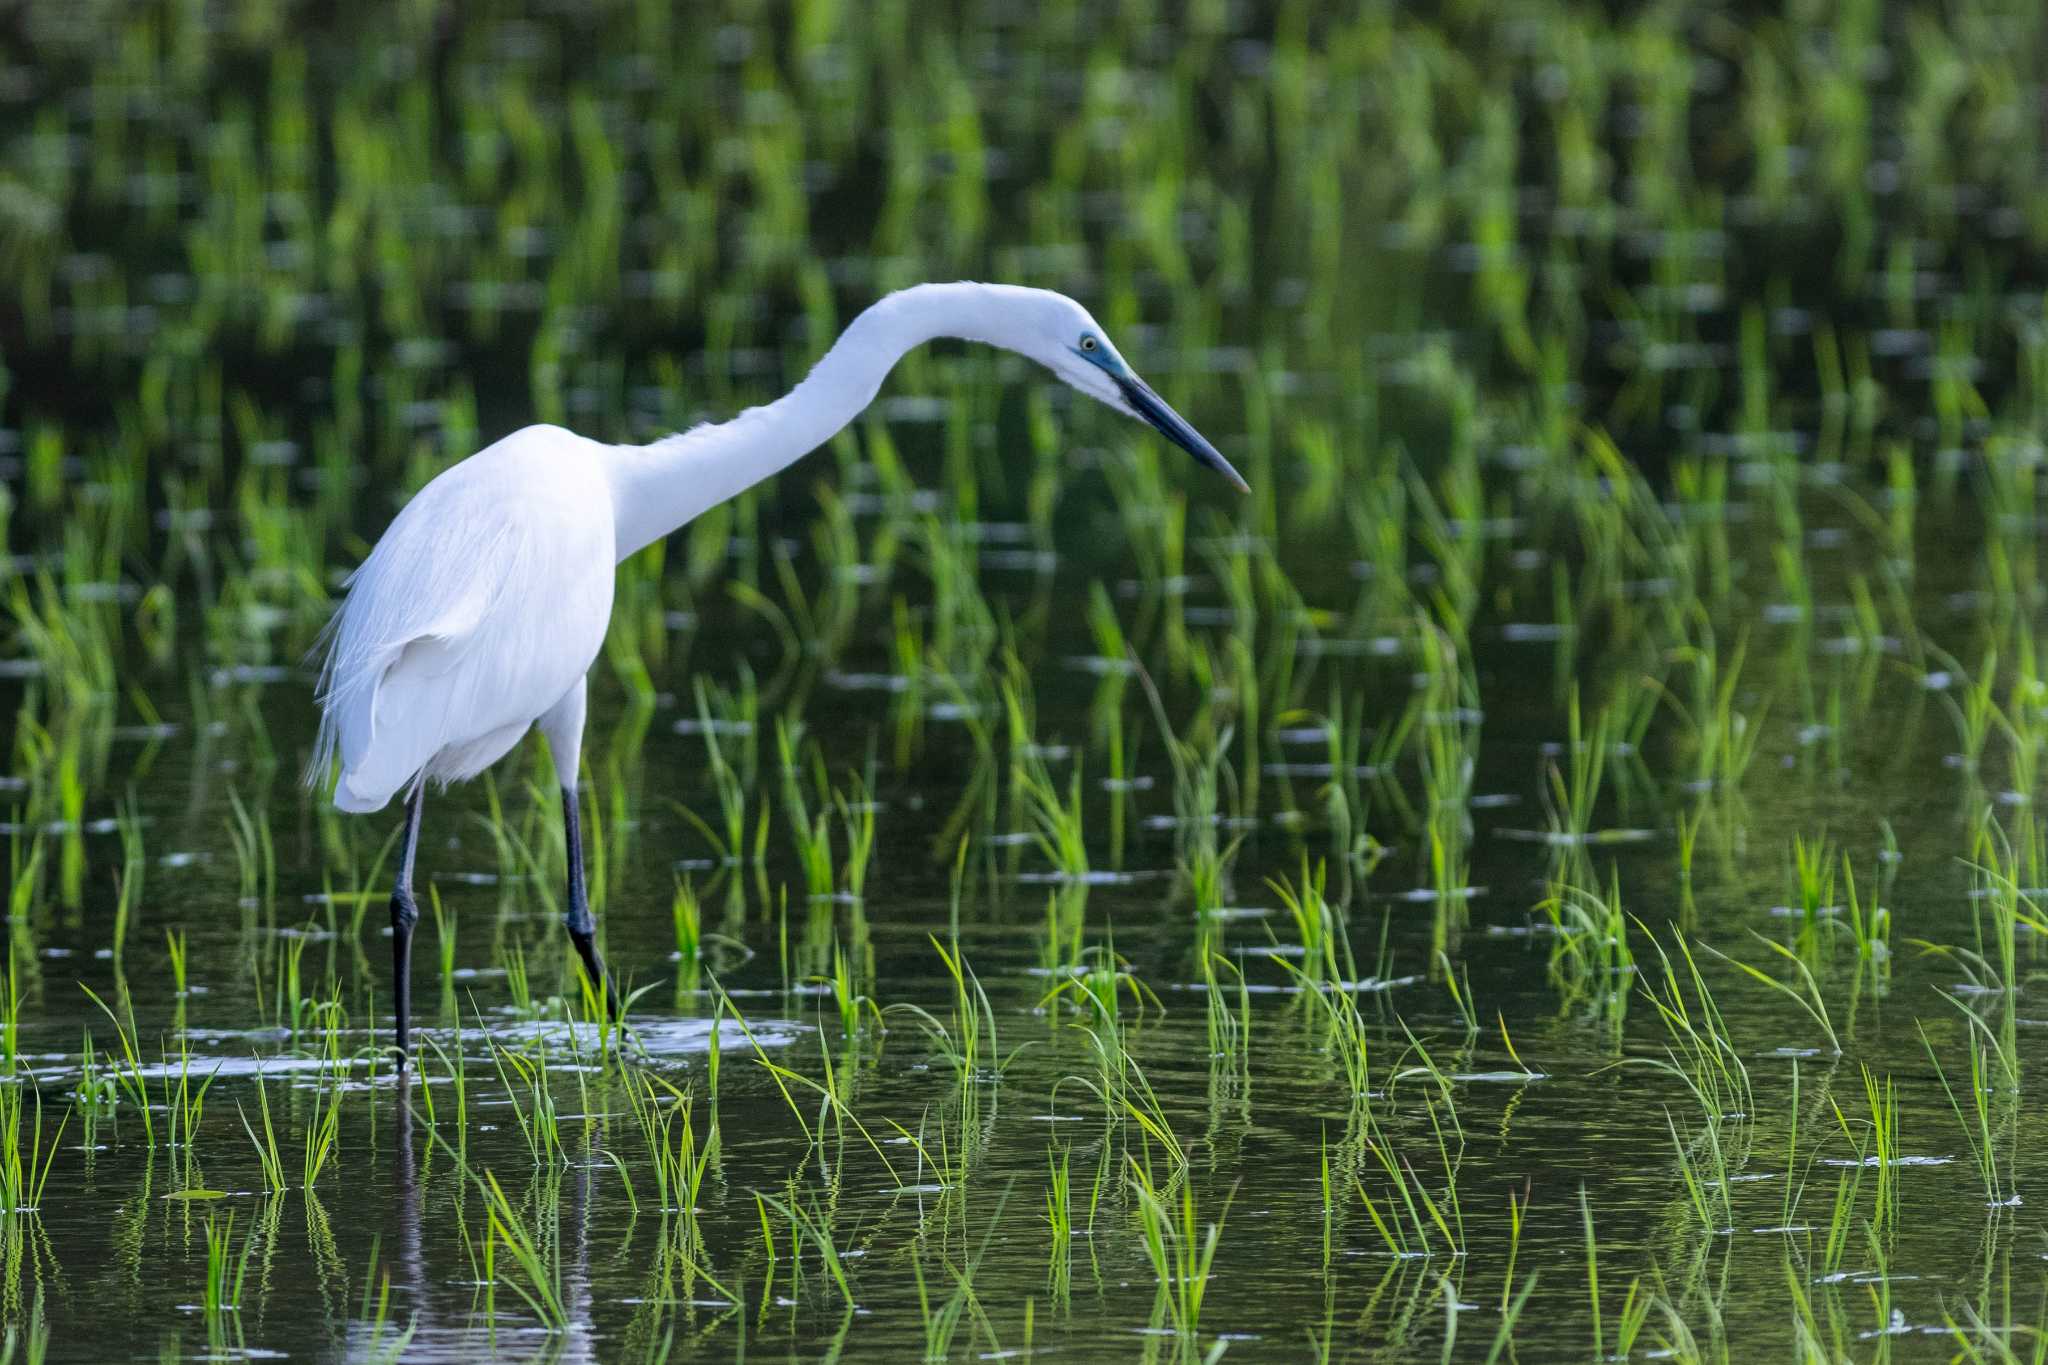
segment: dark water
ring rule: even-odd
[[[388,31],[335,11],[17,12],[4,90],[0,427],[10,594],[13,1078],[62,1132],[38,1206],[0,1218],[0,1316],[49,1327],[48,1359],[1196,1358],[1484,1359],[1512,1320],[1500,1358],[2034,1359],[2048,1247],[2034,1200],[2039,892],[2042,881],[2042,252],[2040,16],[1993,6],[1932,20],[1868,11],[1320,15],[1307,7],[781,10],[695,15],[645,5],[584,13],[405,7]],[[865,300],[916,278],[1011,278],[1072,291],[1260,490],[1241,504],[1150,441],[1006,361],[947,349],[908,362],[871,420],[785,478],[623,570],[612,644],[594,672],[583,798],[607,957],[641,994],[616,1052],[580,1016],[548,759],[531,743],[483,783],[428,799],[414,1001],[433,1051],[408,1085],[390,1073],[386,909],[393,814],[338,818],[296,780],[314,732],[309,647],[337,585],[410,490],[453,459],[532,419],[627,441],[777,394]],[[1751,1089],[1745,1108],[1694,1097],[1652,996],[1690,945]],[[1363,1095],[1345,1071],[1284,900],[1322,864],[1368,1057]],[[653,1077],[691,1095],[695,1138],[717,1141],[693,1210],[663,1209],[633,1101]],[[1145,1237],[1145,1189],[1215,1245],[1197,1325],[1179,1332]],[[1078,772],[1089,878],[1057,877],[1017,783],[1039,760],[1061,798]],[[834,895],[814,898],[795,848],[777,722],[792,726],[807,811],[830,810]],[[764,860],[730,862],[696,686],[744,795],[745,844],[768,812]],[[951,943],[988,1000],[980,1048],[957,1070],[924,1019],[957,1036]],[[1737,772],[1706,762],[1699,660],[1756,748]],[[1843,856],[1890,937],[1865,964],[1849,932]],[[535,1154],[519,1057],[538,1060],[562,1144]],[[1619,931],[1560,932],[1543,906],[1613,893]],[[1810,927],[1796,910],[1795,835],[1836,878]],[[1727,1160],[1704,1224],[1682,1174],[1711,1131]],[[562,1307],[553,1323],[492,1217],[511,1212]],[[131,1021],[151,1117],[121,1085],[117,1030],[84,987]],[[288,1189],[270,1196],[257,1152],[262,1071]],[[1112,1022],[1071,987],[1076,964],[1123,972]],[[236,1307],[207,1312],[208,1234],[224,1231]],[[1605,759],[1575,855],[1568,792],[1592,752]],[[172,1128],[180,1077],[212,1078],[196,1133]],[[337,1104],[333,1156],[307,1188],[303,1144]],[[701,961],[680,959],[678,886],[700,907]],[[851,896],[849,838],[871,801],[875,848]],[[1046,1198],[1065,1162],[1074,1224],[1056,1248]],[[1009,655],[1034,705],[1027,733],[1003,709]],[[1971,1037],[2014,1060],[1972,1089]],[[1980,1088],[1996,1191],[1971,1148]],[[847,1037],[829,980],[864,1002]],[[1403,1206],[1390,1163],[1436,1204]],[[2005,962],[1997,903],[2019,906]]]
[[[587,1081],[557,1053],[568,1165],[533,1170],[482,1035],[516,1046],[535,1031],[509,1015],[492,939],[525,945],[539,990],[574,981],[552,918],[458,876],[491,865],[467,798],[433,804],[425,862],[459,936],[453,1001],[470,1026],[443,1012],[430,1036],[462,1058],[473,1088],[466,1154],[555,1220],[571,1333],[542,1336],[501,1290],[498,1321],[483,1310],[459,1230],[479,1225],[479,1198],[386,1076],[351,1084],[335,1169],[314,1190],[269,1200],[232,1104],[250,1105],[247,1058],[291,1055],[284,1031],[259,1028],[258,990],[239,964],[280,929],[242,928],[222,856],[160,872],[121,978],[94,955],[93,920],[41,934],[20,1045],[41,1089],[55,1099],[76,1083],[76,1031],[107,1032],[71,996],[76,978],[106,995],[127,985],[147,1047],[185,1027],[196,1075],[222,1068],[195,1146],[151,1155],[123,1113],[89,1153],[67,1143],[26,1250],[53,1317],[77,1304],[64,1357],[101,1357],[106,1340],[204,1339],[189,1306],[204,1272],[204,1218],[231,1209],[259,1238],[239,1330],[251,1348],[371,1355],[359,1311],[370,1260],[391,1280],[395,1321],[419,1317],[406,1357],[503,1355],[627,1359],[672,1330],[678,1349],[896,1352],[922,1346],[912,1268],[967,1264],[1003,1348],[1022,1347],[1029,1298],[1034,1349],[1141,1353],[1157,1290],[1112,1186],[1093,1233],[1075,1240],[1070,1305],[1053,1307],[1042,1206],[1048,1144],[1070,1151],[1079,1189],[1120,1152],[1071,1078],[1093,1074],[1083,1030],[1042,1008],[1043,887],[997,874],[963,906],[960,943],[989,994],[1008,1068],[961,1095],[910,1021],[894,1015],[850,1045],[816,991],[780,994],[772,920],[749,904],[716,921],[756,954],[720,973],[772,1059],[816,1077],[830,1058],[849,1106],[868,1124],[962,1125],[975,1144],[964,1183],[922,1172],[908,1144],[878,1133],[895,1176],[850,1129],[807,1151],[798,1120],[727,1019],[718,1119],[723,1145],[704,1197],[703,1238],[714,1273],[752,1281],[744,1311],[658,1256],[673,1229],[651,1208],[632,1213],[605,1151],[639,1143],[612,1077]],[[1206,1321],[1239,1353],[1298,1359],[1309,1331],[1394,1350],[1434,1348],[1444,1329],[1443,1275],[1458,1284],[1464,1337],[1492,1337],[1509,1199],[1529,1201],[1518,1266],[1541,1274],[1525,1320],[1524,1358],[1582,1359],[1584,1318],[1582,1187],[1617,1279],[1683,1255],[1735,1340],[1776,1338],[1783,1306],[1742,1287],[1778,1273],[1795,1069],[1805,1140],[1826,1142],[1837,1122],[1826,1104],[1860,1096],[1857,1059],[1877,1058],[1900,1087],[1909,1212],[1888,1255],[1906,1330],[1935,1333],[1942,1306],[2025,1257],[2024,1211],[1987,1219],[1964,1145],[1914,1027],[1953,1047],[1961,1024],[1932,994],[1966,984],[1954,964],[1905,953],[1887,995],[1856,1001],[1835,981],[1829,999],[1853,1056],[1839,1059],[1796,1008],[1720,973],[1731,1033],[1755,1078],[1759,1119],[1729,1235],[1700,1245],[1672,1175],[1664,1115],[1689,1103],[1672,1079],[1615,1062],[1662,1054],[1664,1037],[1639,999],[1618,1035],[1558,1006],[1529,906],[1541,897],[1542,858],[1503,836],[1533,799],[1536,742],[1490,746],[1477,789],[1521,799],[1475,819],[1471,924],[1451,942],[1481,1011],[1505,1016],[1529,1080],[1488,1024],[1470,1041],[1430,964],[1434,906],[1405,898],[1399,861],[1381,870],[1349,918],[1361,951],[1385,938],[1385,978],[1361,999],[1380,1066],[1401,1057],[1413,1030],[1456,1083],[1468,1256],[1390,1260],[1355,1206],[1337,1218],[1333,1264],[1323,1270],[1319,1153],[1344,1132],[1347,1091],[1267,951],[1275,898],[1252,874],[1291,872],[1289,843],[1262,832],[1240,852],[1234,882],[1256,917],[1231,918],[1221,937],[1251,983],[1252,1035],[1242,1063],[1211,1056],[1187,910],[1156,836],[1132,849],[1130,884],[1090,888],[1084,918],[1090,941],[1112,940],[1164,1006],[1130,1025],[1128,1044],[1186,1145],[1203,1216],[1230,1200]],[[883,840],[866,904],[791,911],[790,937],[861,944],[876,999],[947,1008],[931,937],[947,935],[949,902],[906,804],[944,794],[943,781],[925,775],[881,786]],[[1948,855],[1968,818],[1946,794],[1873,807],[1785,754],[1749,809],[1756,843],[1775,820],[1809,828],[1882,812],[1905,834],[1893,892],[1902,938],[1964,934],[1969,880]],[[658,816],[633,832],[633,856],[604,910],[609,956],[636,981],[664,975],[667,868],[692,835]],[[754,1192],[796,1189],[828,1211],[858,1294],[849,1320],[814,1262],[792,1300],[787,1259],[768,1303]],[[1702,874],[1696,913],[1712,941],[1755,962],[1765,955],[1743,930],[1774,933],[1778,850]],[[670,1003],[665,983],[633,1012],[648,1068],[681,1084],[704,1085],[707,997]],[[331,974],[358,1009],[387,991],[375,915],[360,939],[314,939],[307,976]],[[1921,751],[1905,767],[1938,770],[1943,739],[1905,686],[1889,685],[1895,725],[1853,756],[1856,771],[1884,772],[1901,746]],[[1671,839],[1618,847],[1614,863],[1645,924],[1677,915]],[[1395,1085],[1388,1125],[1419,1164],[1435,1154],[1415,1079]],[[651,737],[642,752],[649,786],[693,794],[687,745]],[[157,932],[184,930],[197,994],[173,1008]],[[145,804],[151,841],[183,849],[187,806]],[[1826,1227],[1835,1169],[1813,1172],[1795,1221]],[[150,786],[183,796],[188,742],[170,741]],[[2024,1093],[2008,1112],[2018,1188],[2030,1188]],[[303,1072],[284,1071],[272,1102],[304,1116]],[[285,874],[274,914],[289,927],[308,883]],[[1851,1252],[1843,1312],[1870,1328]],[[284,834],[280,867],[314,865]],[[225,1191],[222,1201],[167,1200],[192,1187]],[[830,967],[793,943],[799,975]],[[434,1062],[425,1071],[445,1107],[449,1090]],[[202,827],[189,836],[195,852],[220,840]]]

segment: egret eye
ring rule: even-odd
[[[1098,349],[1097,339],[1091,334],[1083,334],[1079,344],[1082,351],[1092,353]]]

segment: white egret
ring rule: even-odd
[[[927,284],[891,294],[861,313],[801,383],[779,401],[642,446],[613,446],[542,424],[521,429],[439,474],[405,505],[353,576],[329,630],[319,697],[322,717],[308,780],[322,784],[341,760],[332,800],[343,811],[372,813],[403,792],[408,806],[392,910],[396,1050],[403,1062],[409,1041],[409,947],[418,915],[412,884],[425,784],[468,780],[509,752],[532,726],[547,737],[561,793],[569,880],[566,926],[593,985],[616,1013],[619,1001],[597,952],[585,887],[576,790],[588,671],[606,634],[616,563],[819,447],[867,407],[896,361],[924,341],[950,337],[992,344],[1036,360],[1072,387],[1151,426],[1244,491],[1245,483],[1219,453],[1136,375],[1086,309],[1059,293],[1000,284]]]

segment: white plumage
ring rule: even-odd
[[[504,756],[535,725],[548,737],[562,791],[570,880],[566,922],[593,984],[616,1009],[618,1000],[598,956],[584,888],[575,792],[585,707],[585,674],[601,650],[612,602],[615,563],[825,443],[871,402],[891,367],[912,347],[942,336],[985,342],[1025,354],[1090,396],[1147,423],[1241,488],[1245,485],[1219,453],[1135,375],[1084,308],[1059,294],[1010,286],[964,283],[921,286],[890,295],[860,315],[800,385],[775,403],[641,447],[603,445],[554,426],[529,426],[458,463],[428,483],[400,512],[353,577],[328,634],[319,700],[323,713],[308,778],[317,785],[335,773],[334,803],[345,812],[375,812],[401,792],[408,797],[407,825],[392,905],[397,1048],[405,1056],[409,1007],[409,943],[417,913],[410,884],[425,783],[467,780]]]
[[[321,699],[324,711],[314,762],[322,774],[337,751],[342,761],[334,804],[346,811],[376,811],[416,780],[459,781],[474,776],[509,751],[532,724],[566,702],[575,705],[578,733],[549,735],[564,784],[574,783],[582,708],[572,698],[602,646],[613,595],[615,527],[601,445],[555,427],[531,426],[513,434],[438,475],[403,509],[354,576],[334,622]]]

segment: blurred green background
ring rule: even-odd
[[[1105,1356],[1391,1359],[2041,1359],[2031,1002],[2048,865],[2042,474],[2048,415],[2048,13],[2029,0],[1751,5],[1165,3],[13,3],[0,3],[0,529],[10,960],[0,1150],[0,1314],[30,1357],[594,1358]],[[562,853],[535,748],[428,809],[430,1113],[377,1076],[390,820],[339,818],[296,781],[314,730],[310,650],[345,577],[411,492],[450,463],[530,421],[635,443],[778,396],[884,291],[962,277],[1065,290],[1253,483],[1249,500],[1015,358],[944,344],[908,357],[872,412],[808,461],[627,564],[594,691],[584,799],[609,956],[641,985],[641,1051],[592,1055],[555,911]],[[688,1092],[707,1184],[678,1208],[647,1117]],[[275,1106],[292,1189],[269,1196],[258,1106]]]

